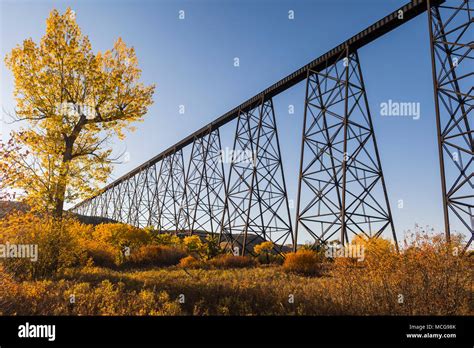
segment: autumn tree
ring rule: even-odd
[[[146,86],[140,82],[141,73],[134,48],[127,46],[119,37],[111,50],[94,54],[88,36],[83,35],[76,21],[75,12],[68,8],[62,16],[57,10],[51,11],[46,26],[46,32],[38,44],[30,38],[13,49],[5,58],[6,65],[14,77],[14,95],[17,105],[14,117],[23,125],[18,131],[12,132],[10,141],[0,146],[0,169],[4,174],[0,185],[13,190],[20,190],[29,204],[35,207],[47,209],[57,216],[61,216],[66,202],[83,198],[96,190],[107,178],[111,171],[112,153],[108,140],[113,136],[123,139],[125,130],[133,130],[132,123],[142,120],[151,104],[155,86]]]
[[[270,261],[270,253],[271,255],[273,248],[274,250],[274,246],[273,242],[269,241],[266,241],[254,246],[254,251],[258,256],[262,256],[268,264]]]

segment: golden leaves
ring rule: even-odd
[[[23,44],[15,47],[5,59],[6,66],[13,72],[15,87],[14,93],[17,103],[17,118],[27,122],[29,128],[24,132],[29,136],[17,137],[18,145],[30,151],[29,156],[19,157],[12,167],[11,177],[23,176],[22,180],[10,180],[10,184],[17,188],[37,192],[38,198],[44,198],[42,203],[49,207],[55,201],[73,200],[91,194],[98,184],[106,180],[111,171],[111,149],[106,147],[108,137],[116,136],[123,140],[125,129],[132,129],[131,123],[142,120],[152,102],[155,85],[146,86],[139,81],[141,73],[134,47],[128,47],[120,37],[111,49],[103,53],[93,53],[89,38],[82,33],[76,21],[76,13],[69,7],[63,15],[53,9],[46,22],[46,33],[37,45],[32,39],[24,40]],[[30,164],[17,167],[22,162]],[[6,163],[13,164],[4,156]]]

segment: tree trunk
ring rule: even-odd
[[[53,216],[57,218],[62,218],[64,208],[64,204],[66,191],[68,174],[69,168],[69,164],[72,159],[72,154],[73,142],[68,137],[65,142],[66,142],[66,148],[63,154],[63,158],[58,179],[56,183],[56,192],[54,202],[53,212]]]
[[[66,181],[66,175],[62,174],[60,174],[58,180],[56,184],[56,190],[54,202],[53,212],[53,216],[57,218],[61,218],[63,214],[66,189],[67,182]],[[63,163],[61,170],[62,172],[68,165],[68,163]]]
[[[63,213],[64,207],[64,203],[65,191],[66,185],[61,185],[58,183],[56,194],[55,202],[54,203],[53,216],[57,218],[61,218]]]

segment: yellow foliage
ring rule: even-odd
[[[0,171],[7,174],[2,178],[1,186],[22,190],[25,197],[32,207],[47,210],[60,215],[65,201],[72,201],[92,195],[111,173],[111,149],[104,146],[107,139],[113,136],[124,138],[124,129],[133,129],[131,123],[142,120],[152,102],[155,85],[147,86],[140,82],[141,74],[134,48],[127,46],[119,37],[111,50],[94,54],[88,37],[82,33],[76,21],[76,15],[69,7],[63,15],[53,9],[46,22],[46,32],[38,44],[29,38],[13,49],[5,58],[6,67],[11,70],[14,80],[14,94],[17,104],[15,110],[18,119],[26,122],[27,127],[14,132],[9,142],[0,150]]]
[[[149,227],[147,227],[143,229],[149,234],[152,243],[160,245],[174,246],[179,247],[182,243],[182,241],[177,235],[169,233],[158,233],[160,232]]]
[[[84,251],[87,257],[91,260],[93,265],[97,266],[114,268],[119,263],[120,259],[120,249],[110,244],[103,241],[89,239],[83,238],[79,238],[79,244],[80,248]]]
[[[254,246],[254,252],[258,255],[267,254],[271,252],[274,246],[272,242],[270,241],[266,241]]]
[[[26,213],[17,212],[9,215],[0,221],[0,244],[23,245],[31,246],[30,253],[36,249],[36,261],[31,258],[6,258],[4,261],[4,268],[19,278],[38,278],[52,275],[57,272],[67,267],[76,265],[84,261],[84,255],[78,243],[78,239],[71,232],[69,228],[70,219],[57,220],[49,216],[43,216],[41,217],[30,212]]]
[[[461,255],[462,248],[459,238],[453,236],[451,245],[448,245],[442,235],[417,234],[412,236],[412,240],[405,241],[405,246],[398,254],[387,240],[368,240],[365,261],[359,263],[358,267],[354,267],[345,262],[335,262],[332,274],[336,282],[336,286],[341,288],[346,295],[357,293],[361,307],[365,308],[365,312],[376,313],[382,311],[381,306],[388,313],[397,313],[407,315],[416,315],[429,313],[448,315],[461,312],[466,313],[470,311],[463,299],[474,290],[472,286],[472,272],[473,262],[465,255]],[[385,298],[382,305],[380,298]]]
[[[181,314],[214,315],[460,315],[472,315],[472,280],[473,259],[460,253],[461,245],[459,239],[453,237],[449,246],[442,236],[415,235],[399,253],[392,252],[385,241],[359,241],[367,244],[366,259],[361,262],[347,262],[348,257],[336,257],[334,262],[325,262],[320,253],[304,249],[287,255],[283,266],[256,267],[255,258],[230,255],[221,255],[205,262],[201,261],[195,256],[186,256],[184,249],[154,244],[144,244],[132,249],[130,255],[119,268],[112,263],[119,252],[120,237],[127,236],[135,229],[129,226],[97,226],[98,233],[91,227],[69,218],[58,221],[48,216],[29,213],[15,213],[0,221],[0,243],[39,243],[38,263],[22,260],[5,260],[0,263],[0,315],[20,314],[25,315],[174,315]],[[127,271],[127,267],[166,266],[179,264],[180,267],[174,267]],[[113,269],[94,267],[84,261],[90,257],[96,265],[102,264]],[[176,300],[181,293],[186,293],[186,303],[180,304]],[[295,294],[297,305],[288,303],[288,294]],[[71,294],[75,295],[76,303],[72,306],[68,300]],[[200,268],[184,272],[183,268]],[[303,275],[321,275],[321,277],[307,277]],[[121,229],[126,232],[113,232]]]
[[[376,254],[386,254],[391,253],[396,251],[395,245],[390,241],[386,239],[380,237],[376,238],[368,238],[364,236],[358,235],[351,241],[351,244],[364,246],[366,252]]]
[[[201,240],[199,236],[195,235],[190,235],[192,236],[188,236],[183,239],[183,244],[186,249],[188,253],[194,253],[199,256],[203,255],[206,251],[206,247],[205,243]]]
[[[109,280],[104,280],[92,283],[86,282],[72,282],[58,281],[48,281],[26,282],[16,286],[14,292],[6,293],[0,286],[0,315],[26,315],[113,315],[117,316],[130,315],[181,315],[182,311],[178,301],[172,299],[167,292],[163,291],[156,292],[151,289],[143,288],[136,290],[132,288],[127,288],[123,282],[114,283]],[[73,293],[75,297],[75,303],[71,304],[69,300]]]
[[[278,253],[274,252],[274,244],[270,241],[266,241],[254,246],[254,251],[260,264],[282,264],[284,260],[282,255]]]
[[[104,223],[96,226],[93,233],[93,239],[95,240],[104,242],[120,248],[127,246],[132,249],[136,249],[143,245],[148,244],[151,240],[150,235],[143,230],[127,224],[117,223]]]
[[[336,263],[326,263],[328,276],[310,277],[284,272],[284,268],[276,266],[233,269],[204,268],[185,272],[179,267],[127,271],[93,267],[73,268],[61,273],[61,279],[18,282],[0,269],[0,315],[146,315],[379,315],[472,315],[472,278],[473,260],[467,256],[454,255],[441,238],[422,238],[408,245],[400,254],[394,253],[379,262],[361,262],[361,267],[343,267]],[[69,294],[76,294],[76,304],[70,307]],[[181,304],[176,300],[182,293],[186,294],[186,302]],[[288,302],[289,294],[294,294],[295,303]],[[404,298],[400,304],[400,294]]]

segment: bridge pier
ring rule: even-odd
[[[231,244],[233,248],[238,247],[240,254],[253,253],[252,245],[261,240],[272,241],[276,252],[281,253],[284,245],[294,243],[289,207],[278,136],[272,99],[262,100],[253,110],[240,112],[238,117],[233,148],[233,155],[227,182],[227,190],[221,236],[225,240]]]
[[[350,236],[361,235],[372,238],[380,236],[385,230],[391,230],[391,235],[395,243],[397,242],[385,183],[357,51],[347,46],[335,62],[318,71],[308,70],[307,78],[304,119],[299,179],[295,239],[301,230],[307,232],[313,239],[315,245],[324,244],[337,239],[343,245],[350,241]]]
[[[226,187],[223,163],[222,158],[222,149],[219,129],[212,130],[210,129],[208,134],[202,137],[196,137],[192,145],[186,177],[185,186],[184,198],[188,204],[181,206],[180,215],[180,220],[184,222],[180,230],[195,231],[205,231],[214,234],[220,233],[220,227],[224,210]]]
[[[474,34],[472,29],[474,9],[468,0],[464,0],[431,7],[429,0],[427,4],[428,14],[430,43],[436,120],[441,179],[443,215],[444,214],[446,240],[450,241],[452,228],[450,221],[458,223],[461,227],[461,232],[467,233],[467,241],[464,251],[471,245],[474,239],[474,148],[472,119],[474,74],[472,68],[474,61],[474,56],[472,52],[474,48],[473,41]]]
[[[185,224],[184,217],[180,212],[181,209],[187,209],[187,201],[184,194],[185,188],[185,177],[186,173],[182,148],[174,151],[162,159],[160,167],[159,178],[156,195],[157,205],[157,223],[155,227],[161,231],[179,231],[181,227]]]

